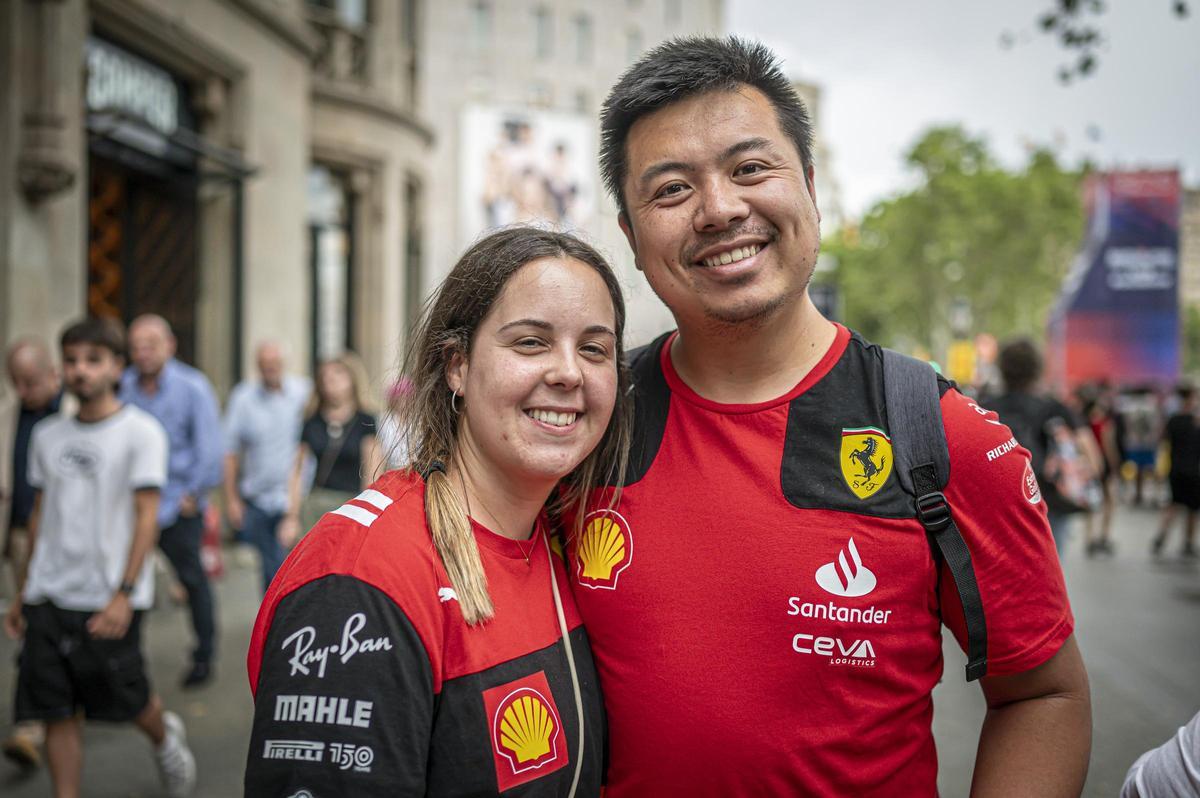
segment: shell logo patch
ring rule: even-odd
[[[575,552],[577,581],[587,588],[615,590],[619,576],[632,563],[633,541],[628,523],[620,514],[610,510],[600,510],[586,516],[584,529],[578,541]]]
[[[842,429],[840,464],[843,476],[850,490],[860,499],[867,499],[886,484],[892,471],[892,447],[889,436],[882,430],[872,427]]]
[[[490,725],[490,735],[499,793],[559,770],[567,765],[568,755],[561,719],[553,699],[544,670],[531,675],[484,691],[483,698]]]

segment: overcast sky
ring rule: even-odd
[[[1054,0],[902,0],[727,0],[727,30],[766,41],[783,59],[789,75],[819,84],[823,89],[820,130],[832,150],[833,169],[847,214],[859,215],[875,202],[907,186],[902,156],[921,131],[935,124],[961,122],[972,133],[985,135],[993,149],[1009,166],[1024,163],[1028,141],[1056,146],[1069,164],[1088,156],[1104,167],[1181,167],[1186,185],[1200,187],[1200,2],[1191,1],[1191,16],[1181,21],[1170,12],[1171,0],[1107,0],[1108,12],[1099,17],[1108,41],[1093,76],[1064,86],[1057,78],[1057,69],[1070,55],[1036,28],[1036,19]],[[1016,44],[1006,51],[999,44],[1003,31],[1015,33]],[[818,196],[822,168],[818,165]]]

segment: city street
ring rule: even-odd
[[[1086,796],[1116,796],[1129,764],[1143,751],[1166,740],[1200,708],[1198,611],[1200,607],[1200,567],[1177,559],[1178,537],[1171,541],[1169,555],[1156,562],[1147,553],[1157,518],[1156,511],[1121,509],[1113,531],[1116,552],[1113,558],[1086,559],[1080,543],[1081,530],[1075,530],[1064,559],[1067,578],[1077,620],[1077,634],[1091,676],[1095,729],[1090,776]],[[218,586],[222,627],[220,665],[214,685],[195,692],[182,692],[176,685],[185,666],[186,622],[184,609],[163,601],[162,608],[151,613],[146,627],[153,678],[166,704],[184,718],[199,765],[199,796],[215,798],[240,795],[251,711],[243,658],[258,600],[256,565],[235,562],[232,549],[226,549],[226,574]],[[935,726],[941,762],[940,791],[945,797],[968,794],[976,739],[984,708],[978,688],[962,683],[963,656],[947,636],[946,675],[936,694]],[[85,795],[98,798],[160,795],[150,747],[133,728],[91,725],[85,735]],[[24,778],[9,762],[0,762],[0,793],[13,798],[49,795],[49,781],[44,769]],[[10,717],[16,645],[6,639],[0,642],[0,717]]]

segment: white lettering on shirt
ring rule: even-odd
[[[339,660],[343,665],[360,653],[371,653],[393,649],[390,638],[383,636],[359,640],[357,636],[366,624],[366,615],[362,613],[355,613],[348,618],[343,628],[340,644],[319,647],[314,649],[313,645],[316,639],[316,628],[311,626],[304,627],[291,634],[283,641],[281,648],[285,650],[292,646],[292,654],[288,661],[291,668],[290,675],[294,676],[298,673],[309,675],[314,664],[317,669],[317,678],[324,678],[330,654],[339,654]]]

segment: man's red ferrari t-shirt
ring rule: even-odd
[[[702,398],[684,384],[671,366],[669,339],[658,356],[668,405],[660,444],[611,509],[600,494],[581,534],[569,543],[572,586],[594,648],[609,720],[608,798],[640,795],[819,795],[902,796],[936,794],[937,760],[932,732],[932,690],[943,672],[940,626],[945,623],[965,647],[966,632],[952,577],[935,558],[895,473],[883,394],[881,350],[841,327],[832,348],[799,386],[775,400],[753,405],[723,405]],[[1028,671],[1052,657],[1072,631],[1073,622],[1045,511],[1026,453],[994,415],[943,382],[941,406],[951,459],[951,479],[944,491],[972,557],[987,620],[989,675]]]

